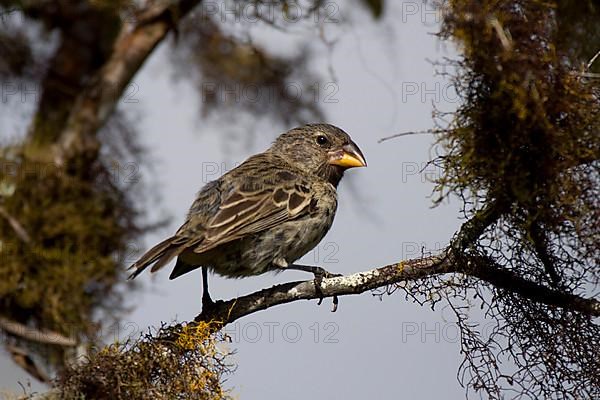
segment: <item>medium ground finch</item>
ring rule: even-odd
[[[241,277],[288,269],[308,271],[321,276],[328,273],[320,267],[299,265],[294,262],[315,247],[322,239],[331,227],[337,207],[336,188],[347,168],[366,166],[366,161],[360,150],[343,130],[329,124],[312,124],[293,129],[280,135],[269,149],[248,159],[244,163],[203,187],[190,209],[185,222],[175,235],[154,246],[129,268],[133,270],[129,278],[133,279],[150,265],[154,264],[151,271],[157,271],[177,256],[177,263],[169,278],[173,279],[203,266],[203,302],[211,302],[207,289],[207,268],[225,277]]]

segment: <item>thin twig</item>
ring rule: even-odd
[[[510,37],[507,33],[503,28],[497,18],[494,17],[489,20],[490,24],[496,32],[501,43],[503,47],[506,51],[510,51],[512,48],[512,41]]]
[[[590,60],[587,64],[586,69],[588,71],[589,71],[592,65],[595,61],[600,55],[600,49]]]
[[[77,341],[71,338],[66,337],[59,333],[47,330],[40,330],[0,316],[0,328],[8,333],[21,338],[35,342],[56,345],[66,347],[73,347],[77,345]]]
[[[4,217],[8,222],[15,232],[19,238],[25,242],[25,243],[30,244],[31,240],[30,236],[17,219],[10,215],[6,209],[2,206],[0,206],[0,216]]]
[[[417,131],[411,131],[399,133],[389,136],[378,139],[378,143],[381,143],[388,140],[400,137],[413,135],[424,134],[434,134],[447,132],[447,130],[441,130],[429,129],[431,130]]]

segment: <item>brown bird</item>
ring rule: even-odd
[[[312,124],[293,129],[280,135],[269,149],[251,157],[239,166],[203,187],[189,210],[186,221],[174,235],[153,247],[129,268],[133,270],[128,279],[133,279],[150,265],[154,264],[151,271],[155,272],[177,257],[177,262],[170,276],[171,280],[202,266],[203,273],[203,303],[212,302],[208,294],[207,268],[223,276],[236,278],[289,269],[303,270],[322,277],[330,274],[320,267],[300,265],[293,263],[312,249],[321,241],[332,225],[337,206],[336,188],[347,168],[367,166],[365,159],[359,148],[343,130],[328,124]]]

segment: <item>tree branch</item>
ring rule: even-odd
[[[600,316],[600,301],[582,297],[546,287],[524,279],[512,272],[498,267],[490,260],[480,257],[458,259],[447,251],[440,255],[404,261],[379,268],[346,276],[324,279],[321,284],[321,293],[316,289],[314,281],[298,281],[279,285],[228,301],[217,301],[214,306],[205,310],[194,319],[195,322],[219,321],[224,325],[250,314],[278,305],[300,300],[312,300],[328,297],[358,294],[378,288],[396,284],[402,281],[418,280],[430,276],[448,273],[459,273],[478,278],[491,284],[498,288],[512,291],[530,300],[583,313],[590,316]],[[465,264],[462,260],[468,260]]]
[[[358,294],[404,280],[413,280],[432,275],[448,272],[448,258],[441,255],[404,261],[379,268],[346,276],[322,279],[320,293],[313,281],[298,281],[274,286],[251,294],[227,301],[216,301],[215,306],[203,311],[195,318],[195,322],[216,320],[225,324],[230,323],[246,315],[278,305],[300,300],[310,300],[343,295]]]
[[[566,309],[578,312],[594,317],[600,316],[600,301],[594,299],[586,298],[557,289],[550,288],[536,283],[523,278],[514,272],[501,267],[488,258],[481,257],[472,261],[467,271],[462,271],[466,274],[478,278],[491,284],[498,289],[508,290],[532,301]]]
[[[142,20],[136,27],[129,23],[124,23],[114,44],[112,53],[106,63],[91,80],[91,82],[78,97],[73,108],[70,113],[66,126],[61,135],[56,160],[60,162],[74,154],[79,154],[89,152],[96,153],[99,148],[99,143],[95,136],[96,132],[101,128],[113,111],[118,101],[134,76],[156,47],[166,36],[170,29],[174,28],[174,23],[189,13],[201,0],[161,1],[160,7],[154,6],[150,14],[152,18]]]
[[[492,225],[506,212],[507,208],[506,204],[497,200],[491,200],[484,207],[476,212],[474,216],[463,224],[458,233],[454,236],[448,249],[452,249],[456,255],[461,254],[470,246],[475,243],[487,228]]]
[[[45,330],[40,330],[27,326],[15,321],[2,317],[0,317],[0,328],[8,333],[21,338],[35,342],[56,345],[66,347],[72,347],[77,346],[76,340],[64,336],[56,332]]]

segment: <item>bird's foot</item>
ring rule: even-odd
[[[321,285],[323,279],[332,278],[342,276],[341,274],[335,274],[328,271],[321,267],[317,266],[304,265],[296,264],[290,264],[289,266],[285,259],[276,259],[274,263],[278,268],[283,268],[303,271],[312,273],[314,276],[314,281],[315,289],[319,297],[318,306],[322,303],[324,296]],[[333,307],[332,312],[336,312],[339,301],[336,295],[333,295]]]
[[[314,267],[313,273],[315,278],[314,279],[315,288],[318,294],[319,294],[319,298],[318,305],[321,305],[323,300],[324,296],[321,285],[324,278],[326,279],[330,278],[339,277],[343,274],[335,274],[328,271],[320,267]],[[332,312],[336,312],[339,302],[337,295],[333,295],[333,303]]]

